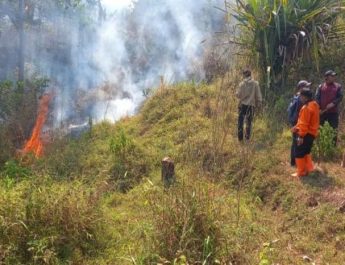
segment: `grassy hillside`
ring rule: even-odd
[[[345,218],[339,208],[345,198],[344,173],[336,159],[332,162],[323,163],[326,174],[314,174],[299,181],[290,177],[293,170],[287,163],[289,158],[290,134],[283,121],[268,108],[261,110],[255,119],[253,139],[250,143],[239,144],[236,138],[237,104],[233,93],[238,80],[230,82],[221,80],[211,85],[188,83],[158,89],[143,105],[136,116],[123,119],[115,125],[104,123],[95,126],[79,140],[60,139],[48,146],[46,156],[38,161],[29,157],[16,161],[8,161],[1,173],[0,198],[0,264],[304,264],[309,261],[319,264],[341,264],[345,259]],[[161,159],[166,156],[174,158],[178,183],[168,190],[164,190],[160,177]]]

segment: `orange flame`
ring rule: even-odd
[[[49,104],[51,100],[52,96],[49,94],[44,94],[40,100],[39,105],[38,112],[38,116],[36,121],[35,126],[32,132],[31,138],[27,141],[23,150],[23,153],[26,154],[30,152],[34,153],[37,158],[42,156],[43,152],[43,144],[41,138],[41,132],[44,125],[46,121],[48,112],[49,110]]]

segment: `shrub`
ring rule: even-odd
[[[27,177],[31,175],[31,173],[29,169],[18,164],[18,162],[14,160],[10,160],[6,162],[2,171],[1,174],[3,176],[6,178],[8,178],[16,180]]]
[[[338,152],[337,148],[335,144],[336,136],[336,130],[331,127],[328,122],[324,122],[326,123],[324,125],[320,127],[319,137],[316,140],[313,150],[314,156],[315,154],[319,161],[321,160],[328,161],[326,160],[331,160]]]

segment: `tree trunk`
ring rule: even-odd
[[[25,44],[24,46],[25,41],[24,22],[24,13],[25,11],[24,0],[19,0],[18,21],[19,41],[19,48],[18,55],[19,59],[18,64],[18,81],[23,82],[24,82],[24,66],[25,62],[24,58],[24,54]]]
[[[165,157],[162,161],[162,181],[164,185],[165,188],[169,188],[175,181],[175,180],[174,161],[170,158],[169,157]]]

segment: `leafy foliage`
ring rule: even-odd
[[[320,160],[331,160],[338,152],[338,150],[335,144],[335,140],[337,135],[336,130],[332,128],[328,122],[326,121],[324,125],[319,127],[321,128],[320,129],[319,136],[316,141],[316,145],[314,147],[314,153],[319,159]]]
[[[312,59],[317,70],[319,65],[320,55],[322,49],[329,38],[338,38],[343,36],[344,29],[336,25],[337,18],[341,15],[345,5],[345,1],[331,0],[294,0],[290,1],[282,0],[236,0],[237,5],[228,4],[234,12],[234,16],[242,30],[243,43],[249,42],[248,47],[252,47],[253,54],[259,54],[259,64],[261,68],[262,77],[269,82],[273,81],[273,84],[267,83],[272,87],[276,86],[281,87],[286,78],[290,65],[297,61],[301,58],[306,59]]]

